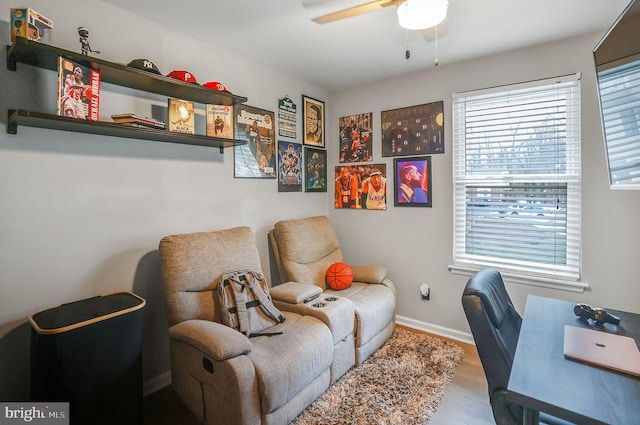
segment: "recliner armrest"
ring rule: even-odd
[[[376,284],[382,283],[385,278],[387,274],[387,268],[383,266],[361,265],[351,265],[354,275],[354,281]]]
[[[297,304],[306,302],[320,295],[324,291],[319,286],[299,283],[295,282],[288,282],[274,287],[270,289],[270,294],[273,300],[275,300],[290,304]]]
[[[171,339],[185,343],[195,347],[201,351],[206,355],[217,361],[221,361],[251,352],[252,345],[248,338],[241,333],[225,325],[211,321],[194,319],[185,321],[175,325],[169,328],[169,335]]]

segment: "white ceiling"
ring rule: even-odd
[[[437,43],[434,30],[408,31],[398,26],[394,6],[345,20],[322,25],[314,23],[311,19],[323,14],[363,3],[369,0],[270,0],[102,0],[111,4],[166,26],[205,40],[215,40],[216,45],[291,76],[330,91],[433,67],[436,56],[441,66],[463,60],[601,30],[603,35],[631,0],[451,0],[447,17],[439,27]],[[404,59],[407,48],[411,51],[410,60]]]

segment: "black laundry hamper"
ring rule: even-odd
[[[66,304],[36,313],[29,318],[32,326],[31,349],[31,401],[69,402],[71,424],[83,425],[87,424],[124,425],[142,423],[142,310],[146,302],[143,298],[128,292],[120,292],[90,298]]]

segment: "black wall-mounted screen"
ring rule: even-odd
[[[633,189],[640,190],[640,0],[633,0],[594,49],[594,56],[597,78],[598,91],[611,188],[616,189]]]

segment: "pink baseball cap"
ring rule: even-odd
[[[224,92],[230,92],[225,85],[219,82],[215,82],[211,81],[213,82],[208,82],[203,84],[203,88],[204,87],[214,90]]]
[[[197,81],[196,77],[191,73],[187,71],[181,70],[174,70],[167,74],[167,77],[173,78],[184,82],[198,84]]]

